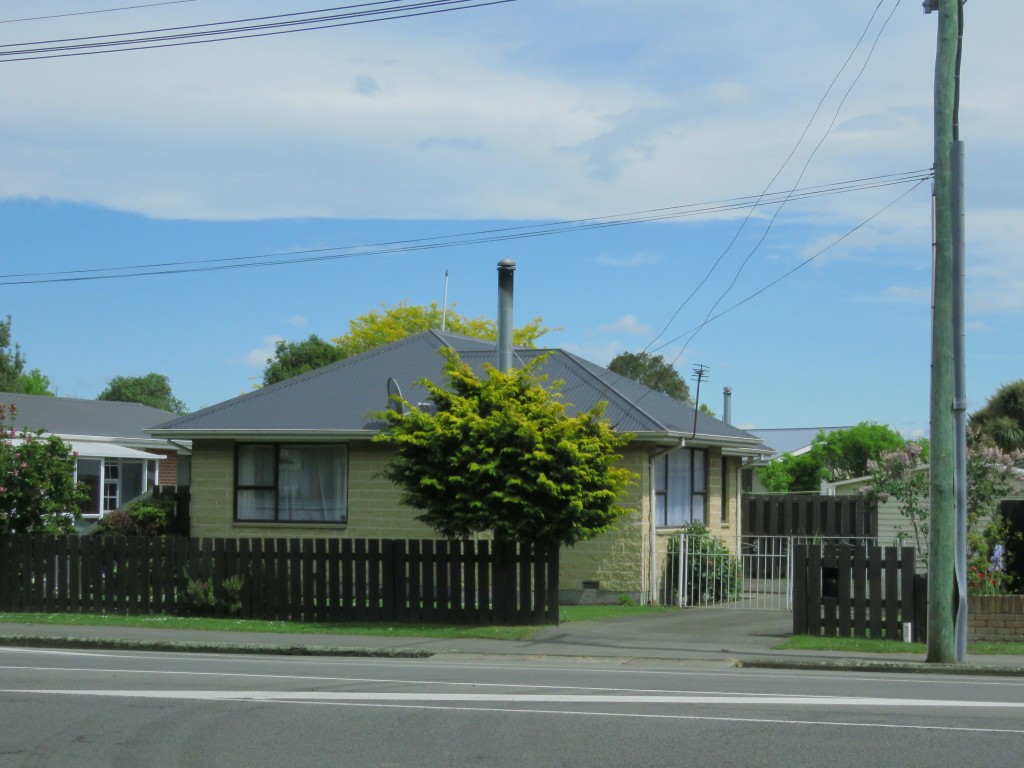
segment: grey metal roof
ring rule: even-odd
[[[54,434],[104,437],[109,438],[151,440],[145,429],[175,417],[173,413],[142,404],[120,402],[6,393],[0,392],[0,404],[16,406],[17,412],[14,422],[17,429],[25,428],[31,430],[41,429]]]
[[[496,343],[433,331],[427,331],[158,425],[151,433],[169,437],[194,438],[201,435],[288,434],[323,432],[375,434],[383,425],[371,415],[387,408],[389,378],[397,382],[405,401],[415,404],[427,399],[427,390],[416,382],[424,378],[442,383],[444,357],[437,352],[444,345],[458,352],[461,359],[479,371],[496,361]],[[606,416],[617,431],[652,437],[689,437],[693,430],[695,409],[565,351],[516,348],[516,359],[522,364],[547,354],[536,370],[551,381],[562,380],[561,393],[570,413],[589,409],[598,402],[607,402]],[[717,419],[697,413],[697,441],[732,443],[751,449],[759,444],[758,438]]]

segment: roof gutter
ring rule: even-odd
[[[323,441],[327,439],[340,440],[370,440],[380,433],[380,429],[368,430],[278,429],[229,430],[208,429],[204,430],[178,430],[172,429],[164,430],[156,429],[149,432],[154,436],[177,440],[216,439],[233,440],[316,441]]]

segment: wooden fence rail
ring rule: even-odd
[[[374,620],[498,624],[558,623],[558,552],[528,545],[477,541],[353,539],[218,538],[0,535],[0,611],[142,614],[203,612],[247,618],[312,621]],[[211,589],[215,605],[203,607],[195,597]]]
[[[925,636],[926,598],[923,578],[914,576],[914,548],[836,545],[801,544],[793,548],[793,633],[830,637],[853,637],[903,640],[903,623],[910,623],[914,640]]]

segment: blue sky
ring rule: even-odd
[[[932,87],[937,16],[922,14],[919,0],[759,3],[742,0],[522,0],[455,13],[234,42],[82,57],[2,63],[0,211],[0,313],[14,316],[13,336],[63,396],[94,397],[114,375],[167,374],[178,396],[194,409],[240,394],[257,381],[275,340],[340,336],[351,318],[385,304],[441,302],[448,270],[450,300],[463,315],[494,317],[497,261],[516,259],[516,320],[540,316],[555,330],[545,340],[603,364],[620,351],[657,350],[688,378],[698,362],[711,369],[701,397],[720,413],[722,386],[732,386],[734,422],[747,427],[824,426],[876,419],[912,436],[927,432],[930,352],[930,184],[900,184],[790,201],[787,205],[744,208],[534,238],[382,254],[367,245],[422,238],[451,242],[464,233],[699,204],[928,169],[932,162]],[[1024,264],[1017,253],[1024,234],[1024,99],[1024,61],[1015,38],[1024,21],[1020,0],[991,0],[967,4],[960,127],[967,145],[968,377],[970,409],[978,408],[998,385],[1024,376]],[[318,9],[328,3],[197,1],[21,22],[14,19],[101,10],[134,3],[41,0],[0,9],[1,45]],[[25,283],[18,275],[291,254],[315,248],[341,258],[254,268],[85,281]]]

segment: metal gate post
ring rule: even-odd
[[[678,583],[677,601],[678,607],[688,606],[689,602],[688,595],[688,540],[686,534],[680,534],[679,544]]]
[[[792,559],[793,545],[793,536],[787,538],[786,546],[787,547],[785,555],[786,571],[786,610],[792,610],[793,604],[793,563]]]

